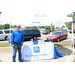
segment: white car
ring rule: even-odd
[[[0,30],[0,40],[7,40],[9,35],[10,35],[10,30]],[[11,32],[12,34],[12,29]]]

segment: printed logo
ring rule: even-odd
[[[40,47],[38,46],[34,47],[33,46],[34,53],[39,53],[40,51]]]

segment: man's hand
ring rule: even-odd
[[[24,43],[21,43],[21,47],[23,44]]]
[[[14,45],[11,46],[14,48]]]

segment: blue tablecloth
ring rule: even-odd
[[[66,55],[64,54],[59,53],[56,47],[55,46],[54,44],[54,58],[58,58],[57,59],[64,56]]]

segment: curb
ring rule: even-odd
[[[0,47],[0,49],[10,49],[10,47]],[[12,46],[11,49],[13,49]]]

